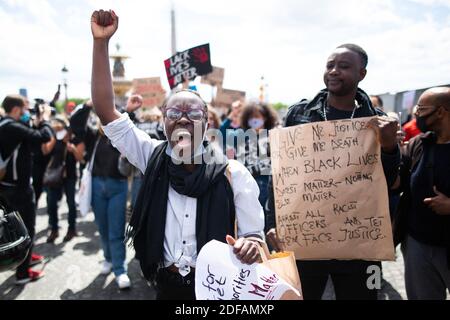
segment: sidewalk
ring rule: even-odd
[[[14,284],[15,277],[12,271],[0,273],[0,300],[74,300],[151,300],[155,298],[155,292],[140,275],[139,263],[134,259],[134,253],[131,248],[127,248],[127,258],[129,270],[129,276],[132,282],[132,290],[120,291],[115,283],[113,274],[104,277],[98,273],[103,259],[99,237],[92,212],[84,219],[79,218],[77,224],[79,236],[67,243],[63,243],[62,239],[67,231],[67,208],[64,198],[61,204],[60,215],[60,236],[54,244],[46,244],[48,220],[45,205],[45,193],[41,198],[36,224],[36,243],[34,251],[51,259],[46,265],[39,265],[34,268],[44,268],[46,275],[42,279],[24,286],[18,286]],[[384,279],[379,298],[385,300],[397,300],[406,299],[403,276],[403,261],[400,251],[396,262],[383,263],[383,273]],[[327,300],[334,299],[334,293],[330,282],[323,298]]]
[[[64,197],[60,211],[60,237],[52,244],[46,244],[48,220],[45,205],[45,193],[41,198],[36,224],[36,238],[34,252],[41,254],[51,259],[46,265],[38,265],[34,267],[38,269],[44,267],[45,276],[37,281],[21,286],[16,286],[14,272],[8,272],[0,273],[0,300],[12,299],[23,300],[122,300],[150,300],[155,298],[154,290],[148,286],[145,280],[141,277],[139,263],[135,260],[133,251],[127,247],[128,274],[132,282],[132,289],[124,291],[119,290],[112,273],[107,276],[100,275],[99,273],[103,259],[99,235],[94,220],[93,213],[89,213],[85,219],[77,218],[77,229],[79,236],[64,244],[62,240],[67,230],[67,208]]]

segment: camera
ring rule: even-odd
[[[41,114],[41,111],[43,107],[46,103],[45,100],[44,100],[40,98],[34,98],[35,102],[34,106],[30,111],[31,114],[34,115],[39,118]],[[54,107],[50,107],[51,109],[51,115],[54,116],[56,115],[56,110]]]

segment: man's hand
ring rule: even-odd
[[[71,143],[67,143],[67,151],[71,153],[74,153],[76,151],[76,147],[75,145]]]
[[[50,121],[52,112],[52,108],[47,104],[46,103],[43,107],[43,109],[41,111],[41,118],[40,116],[39,122],[46,121]]]
[[[91,28],[92,34],[94,39],[100,39],[109,40],[114,34],[118,28],[119,19],[113,10],[108,11],[100,10],[98,11],[94,11],[91,17]]]
[[[245,238],[240,238],[237,240],[230,236],[226,236],[226,240],[228,244],[234,247],[234,252],[236,256],[242,263],[247,264],[252,264],[256,262],[260,261],[259,245],[256,241]]]
[[[234,148],[227,148],[226,153],[227,158],[230,159],[234,160],[235,158],[236,152]]]
[[[280,252],[284,251],[284,246],[280,239],[279,239],[275,228],[271,228],[266,234],[266,238],[268,243],[272,246],[275,251]]]
[[[438,191],[436,187],[434,185],[434,192],[435,192],[437,196],[436,197],[428,198],[424,199],[424,203],[430,207],[433,211],[439,215],[450,215],[450,198],[448,197],[444,194]]]
[[[372,119],[368,124],[368,126],[374,129],[377,133],[381,146],[383,152],[390,153],[394,152],[398,145],[398,138],[397,134],[398,128],[398,122],[396,119],[385,116],[379,116]]]
[[[127,102],[126,111],[131,113],[142,107],[143,102],[143,98],[141,95],[135,94],[131,96],[130,96]]]
[[[91,99],[90,99],[85,102],[85,106],[92,108],[93,107],[93,103]]]

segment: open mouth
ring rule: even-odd
[[[175,135],[175,141],[176,141],[178,146],[183,147],[190,146],[191,144],[191,135],[189,131],[185,130],[178,130]]]

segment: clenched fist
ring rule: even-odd
[[[141,95],[135,94],[131,96],[130,96],[127,102],[126,111],[129,112],[133,112],[140,108],[142,106],[143,102],[143,98]]]
[[[118,28],[118,23],[119,19],[115,12],[111,10],[110,11],[98,10],[99,11],[94,11],[91,17],[91,28],[94,39],[102,39],[109,40],[114,34]]]
[[[398,127],[398,123],[396,119],[385,116],[379,116],[370,120],[368,126],[372,128],[376,131],[383,151],[390,153],[395,151],[398,145],[397,135]]]

